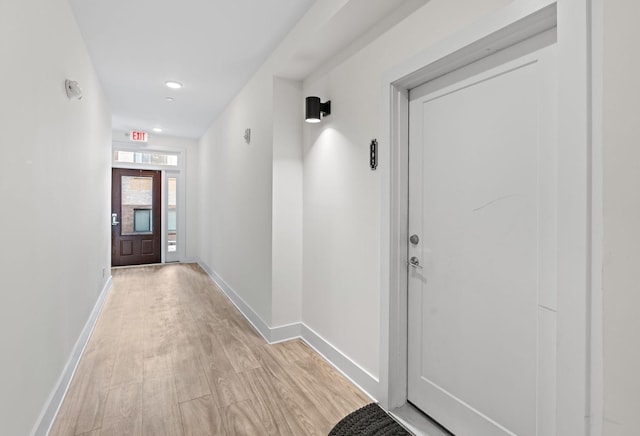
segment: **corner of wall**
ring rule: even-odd
[[[273,77],[273,135],[272,210],[272,325],[277,326],[301,322],[302,298],[302,111],[302,84],[298,81]]]
[[[380,381],[316,332],[301,322],[293,323],[276,327],[269,327],[249,305],[203,261],[199,259],[198,263],[211,279],[230,300],[253,327],[269,344],[274,344],[300,338],[336,369],[365,393],[374,400],[380,396]]]
[[[243,315],[260,335],[269,343],[271,340],[271,330],[269,326],[251,306],[214,270],[201,259],[197,262],[203,270],[208,274],[211,279],[218,287],[229,299]]]

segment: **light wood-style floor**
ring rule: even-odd
[[[272,345],[266,343],[200,268],[192,263],[113,270],[114,285],[49,435],[154,435],[325,435],[343,416],[371,401],[336,371],[303,342],[298,340]]]

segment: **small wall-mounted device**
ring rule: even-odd
[[[66,81],[65,79],[65,87],[66,93],[69,99],[75,98],[76,99],[81,100],[82,98],[82,90],[77,81],[72,81],[67,79]]]
[[[251,130],[252,129],[249,128],[245,129],[244,136],[243,136],[246,143],[249,144],[250,144],[251,138]]]
[[[369,162],[371,170],[376,170],[378,163],[377,151],[378,145],[377,139],[372,139],[370,145]]]

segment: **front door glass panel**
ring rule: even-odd
[[[122,176],[121,181],[121,194],[122,202],[121,207],[122,235],[148,234],[153,232],[153,216],[152,212],[153,202],[153,177]]]
[[[176,252],[177,248],[177,177],[169,177],[167,181],[168,190],[167,188],[167,252]]]

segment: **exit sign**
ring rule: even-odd
[[[146,132],[138,131],[132,131],[130,134],[130,140],[136,142],[147,142],[147,134]]]

